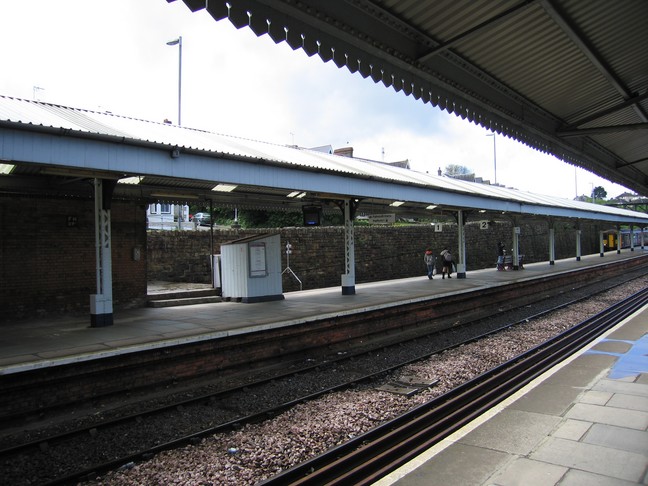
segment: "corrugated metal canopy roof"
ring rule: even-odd
[[[0,175],[0,192],[91,196],[88,185],[75,183],[94,177],[119,179],[139,175],[139,184],[132,186],[122,185],[117,193],[127,197],[174,200],[202,199],[235,206],[280,209],[297,209],[309,202],[333,202],[348,198],[360,199],[364,208],[408,214],[431,215],[430,205],[439,206],[437,212],[461,209],[482,209],[493,215],[504,212],[511,214],[551,216],[647,224],[648,215],[628,210],[559,198],[428,174],[365,159],[356,159],[298,147],[279,145],[143,120],[8,97],[0,95],[0,162],[16,165],[9,175]],[[218,183],[235,184],[236,190],[226,193],[216,193],[211,189]],[[406,203],[397,208],[389,206],[395,199]],[[287,196],[292,191],[305,192],[300,198]],[[47,177],[65,178],[55,182]]]
[[[237,27],[249,27],[258,35],[269,34],[276,43],[286,42],[294,49],[299,49],[390,87],[542,151],[648,196],[648,16],[648,3],[644,0],[354,0],[278,0],[271,2],[263,0],[183,0],[193,11],[206,8],[216,20],[228,19]]]

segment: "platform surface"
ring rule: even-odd
[[[546,373],[497,407],[379,482],[376,486],[559,486],[601,486],[648,485],[648,307],[625,321],[578,356]],[[300,323],[330,315],[340,315],[511,283],[525,279],[613,262],[646,254],[641,250],[624,250],[621,254],[589,255],[578,261],[571,259],[525,265],[524,270],[499,272],[493,268],[469,272],[466,279],[429,279],[425,276],[357,285],[355,295],[342,295],[340,287],[285,293],[285,300],[260,303],[225,302],[161,308],[146,308],[115,312],[113,326],[92,329],[89,316],[31,320],[3,324],[0,342],[0,374],[7,374],[190,342]],[[158,283],[149,288],[149,294],[182,289],[187,285]]]
[[[46,318],[3,323],[0,344],[0,375],[163,347],[302,323],[328,316],[336,316],[361,312],[452,294],[512,283],[517,281],[646,255],[647,250],[635,249],[635,251],[609,252],[602,258],[598,254],[585,256],[579,261],[574,258],[556,261],[554,265],[544,262],[525,265],[523,270],[511,271],[497,271],[493,268],[467,272],[466,278],[441,279],[440,274],[429,280],[422,269],[421,277],[357,284],[355,295],[342,295],[341,287],[336,287],[285,293],[285,300],[255,303],[223,302],[160,308],[144,308],[115,311],[113,326],[90,328],[90,315],[85,316]],[[162,285],[148,290],[151,295],[166,290]],[[182,284],[171,284],[175,291]]]

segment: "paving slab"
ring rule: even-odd
[[[511,409],[506,409],[495,416],[478,428],[459,440],[460,443],[524,456],[530,453],[559,423],[560,419],[554,416]]]
[[[636,482],[624,480],[608,476],[582,471],[570,469],[559,484],[559,486],[637,486]],[[549,485],[541,485],[545,486]]]
[[[630,481],[638,482],[642,479],[646,469],[646,455],[616,450],[612,453],[610,448],[585,443],[550,437],[541,447],[530,455],[530,459],[567,467],[580,470]]]
[[[593,425],[591,422],[567,419],[561,423],[557,429],[552,434],[553,437],[576,441],[580,441]]]
[[[631,429],[601,424],[593,424],[584,437],[583,442],[591,444],[598,445],[614,449],[648,455],[648,431]]]
[[[518,458],[504,468],[499,471],[491,478],[486,482],[490,486],[518,486],[541,485],[552,485],[556,484],[565,476],[569,469],[565,467],[527,459],[525,458]]]
[[[582,403],[586,403],[596,405],[605,405],[611,400],[614,395],[613,393],[592,390],[588,390],[582,394],[579,400]]]
[[[478,447],[461,444],[457,444],[451,448],[445,450],[418,468],[398,480],[398,486],[458,486],[479,485],[483,483],[492,475],[493,466],[502,467],[511,459],[508,454]]]
[[[554,415],[559,416],[565,413],[571,407],[573,402],[582,392],[582,387],[577,387],[569,385],[557,385],[544,382],[511,404],[509,408],[516,410]]]
[[[648,427],[648,413],[640,411],[608,407],[581,403],[577,403],[567,412],[566,417],[568,418],[624,427],[631,429],[644,430]]]
[[[619,380],[602,379],[593,388],[593,390],[613,393],[617,393],[629,395],[634,395],[648,398],[648,384],[644,384],[636,382],[623,382]]]
[[[630,395],[619,393],[617,393],[612,396],[610,400],[606,405],[612,407],[639,411],[648,412],[648,398],[643,396],[637,395]]]

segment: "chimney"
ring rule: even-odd
[[[353,147],[345,147],[343,148],[335,149],[333,154],[346,157],[353,158]]]

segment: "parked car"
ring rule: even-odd
[[[206,226],[210,225],[211,221],[211,217],[209,213],[199,212],[194,215],[192,220],[196,223],[201,226]]]

